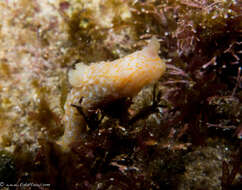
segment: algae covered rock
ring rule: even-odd
[[[0,182],[5,183],[14,183],[16,179],[16,167],[15,167],[13,155],[10,153],[6,151],[0,151]]]

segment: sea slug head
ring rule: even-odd
[[[82,74],[86,72],[88,70],[88,66],[82,63],[77,64],[75,65],[75,69],[71,69],[68,74],[69,81],[71,85],[75,87],[80,86],[80,81],[83,81],[84,83],[83,79]]]

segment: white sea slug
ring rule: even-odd
[[[85,128],[85,122],[83,117],[73,105],[79,105],[80,99],[82,98],[81,108],[88,114],[88,111],[94,108],[98,108],[98,106],[103,104],[103,102],[110,103],[121,98],[132,97],[136,95],[144,86],[156,81],[165,73],[166,66],[163,60],[159,57],[158,53],[160,46],[156,38],[153,37],[148,45],[141,50],[135,52],[120,59],[115,60],[111,62],[107,61],[107,62],[94,63],[87,65],[80,63],[75,66],[75,69],[69,72],[69,82],[73,87],[67,98],[64,108],[65,110],[64,121],[65,129],[64,134],[59,143],[64,147],[68,147],[69,143],[81,138],[82,129]]]

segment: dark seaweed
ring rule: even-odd
[[[241,72],[240,60],[241,56],[241,20],[240,5],[231,1],[220,3],[213,1],[197,1],[193,0],[181,1],[172,0],[170,1],[138,1],[130,6],[132,10],[132,21],[122,21],[117,17],[113,22],[113,30],[118,31],[125,27],[132,29],[134,36],[129,35],[126,39],[136,39],[135,47],[139,47],[143,40],[155,35],[161,40],[161,56],[167,59],[168,70],[163,78],[158,81],[153,91],[151,104],[147,106],[143,105],[141,109],[132,110],[133,102],[127,99],[108,105],[99,105],[93,114],[87,115],[83,114],[81,107],[74,105],[85,118],[90,132],[69,146],[72,150],[68,153],[63,153],[55,143],[45,139],[40,140],[41,147],[34,156],[34,168],[29,171],[31,180],[38,182],[44,182],[52,184],[51,189],[96,189],[100,190],[113,189],[158,189],[177,189],[185,172],[185,155],[200,146],[207,146],[211,138],[218,138],[229,141],[231,151],[235,149],[236,155],[230,156],[231,164],[222,159],[222,167],[221,188],[225,190],[235,188],[240,185],[235,175],[241,175],[241,126],[242,111]],[[64,57],[64,63],[80,61],[89,62],[116,58],[116,54],[106,47],[102,47],[102,42],[108,37],[108,29],[95,29],[96,22],[92,19],[93,12],[89,10],[76,10],[67,20],[69,39],[71,47]],[[54,121],[54,116],[50,111],[44,100],[41,103],[45,112],[38,111],[32,115],[42,124],[48,126],[44,118],[49,114]],[[65,2],[60,5],[63,12],[71,5]],[[158,124],[151,118],[152,114],[160,120]],[[101,53],[96,56],[92,56],[101,49]],[[85,27],[79,23],[86,23]]]

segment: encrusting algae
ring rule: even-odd
[[[133,97],[145,86],[158,80],[163,74],[165,72],[166,66],[163,60],[159,57],[158,52],[160,48],[160,45],[157,39],[153,37],[148,45],[142,49],[120,59],[115,60],[111,62],[107,61],[108,62],[93,63],[88,66],[81,63],[77,64],[74,70],[69,71],[69,82],[73,87],[67,98],[64,108],[65,110],[64,120],[65,130],[62,138],[58,143],[66,149],[70,143],[80,138],[85,122],[82,116],[74,105],[78,105],[82,107],[84,113],[87,113],[98,108],[104,104],[113,102],[126,97]]]

